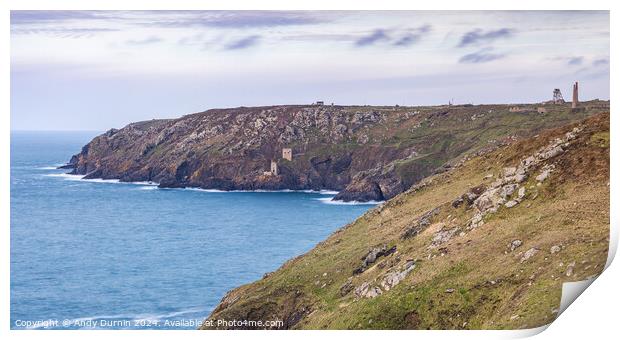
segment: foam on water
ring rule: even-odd
[[[374,200],[364,202],[358,201],[348,201],[333,200],[329,197],[324,197],[326,198],[319,198],[315,199],[318,200],[322,202],[322,203],[336,205],[375,205],[384,203],[386,201],[372,201]]]
[[[295,192],[319,194],[324,195],[330,195],[332,196],[338,194],[338,191],[330,190],[295,190],[291,189],[273,190],[258,189],[256,190],[232,190],[208,189],[187,187],[185,188],[163,188],[166,189],[178,189],[191,190],[214,193],[262,193],[260,192],[269,193],[291,193]],[[157,189],[159,183],[142,181],[130,182],[122,182],[117,179],[84,179],[82,175],[77,175],[65,173],[50,173],[43,176],[52,177],[60,177],[69,180],[99,183],[131,184],[135,185],[147,186],[149,187],[139,189],[143,190],[150,190]],[[38,169],[53,170],[59,170],[55,167],[43,167]]]
[[[146,186],[155,186],[155,187],[159,185],[159,183],[153,182],[135,181],[137,182],[123,182],[118,179],[102,179],[98,178],[92,179],[84,179],[84,175],[77,175],[65,173],[51,173],[53,174],[48,174],[42,175],[48,177],[59,177],[65,179],[65,180],[80,181],[96,183],[105,183],[122,184],[126,184]]]

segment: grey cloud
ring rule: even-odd
[[[484,63],[500,59],[506,56],[503,54],[494,53],[490,52],[490,49],[484,49],[479,51],[462,56],[459,60],[459,63]]]
[[[402,47],[409,46],[416,43],[420,40],[420,35],[416,34],[408,34],[400,38],[395,42],[392,44],[395,46],[400,46]]]
[[[584,57],[580,56],[578,57],[571,57],[567,59],[567,64],[573,66],[580,65],[583,63],[584,59]]]
[[[385,31],[386,30],[380,29],[376,29],[370,34],[362,37],[355,41],[355,46],[360,47],[371,45],[372,45],[378,42],[383,41],[390,40],[390,38]]]
[[[177,27],[200,27],[233,28],[273,27],[280,26],[305,25],[326,22],[331,15],[322,13],[318,16],[316,12],[302,11],[210,11],[192,10],[170,11],[104,11],[100,10],[86,11],[35,10],[37,11],[11,11],[11,25],[32,25],[80,20],[94,20],[111,19],[142,26]],[[136,20],[136,14],[140,14],[141,20]]]
[[[458,47],[463,47],[476,44],[493,41],[497,39],[510,37],[514,34],[514,30],[507,28],[502,28],[497,30],[484,31],[480,29],[477,29],[466,33],[462,36]]]
[[[393,46],[404,47],[410,46],[418,42],[422,37],[430,32],[432,27],[429,25],[424,25],[419,27],[405,30],[388,30],[380,28],[375,30],[369,34],[358,38],[353,44],[357,47],[361,47],[388,42]]]
[[[243,28],[266,27],[304,25],[325,22],[324,18],[320,18],[308,12],[287,11],[175,11],[173,12],[163,12],[168,15],[144,24],[165,27],[205,27],[228,28]]]
[[[71,20],[77,20],[100,19],[106,18],[104,11],[82,11],[74,10],[76,11],[53,10],[50,11],[46,10],[14,10],[10,12],[11,21],[11,25],[33,24],[40,23],[54,23]]]
[[[395,46],[404,47],[412,45],[418,42],[423,36],[431,31],[431,25],[424,25],[417,28],[411,30],[407,33],[396,40],[393,44]]]
[[[598,66],[609,65],[609,59],[607,58],[601,58],[593,61],[592,64],[594,66]]]
[[[257,44],[260,38],[260,36],[258,35],[252,35],[240,39],[230,43],[225,46],[224,49],[228,50],[232,50],[245,49],[253,46]]]
[[[118,29],[100,28],[71,28],[58,27],[54,28],[11,28],[11,34],[21,34],[25,35],[34,34],[44,34],[62,38],[86,38],[94,36],[95,34],[118,31]]]

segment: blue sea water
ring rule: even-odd
[[[335,230],[364,213],[372,205],[350,205],[326,204],[332,196],[324,193],[284,192],[213,192],[183,189],[159,189],[151,185],[81,180],[53,167],[65,162],[98,133],[92,132],[12,132],[11,137],[11,187],[10,312],[12,329],[106,329],[147,328],[194,329],[199,321],[206,317],[228,290],[261,278],[264,273],[275,270],[288,259],[307,251]]]

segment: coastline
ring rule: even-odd
[[[318,198],[317,200],[324,204],[341,205],[379,205],[386,201],[346,201],[333,199],[340,191],[325,189],[317,190],[307,189],[297,190],[293,189],[271,190],[264,189],[248,190],[232,190],[210,189],[195,187],[181,187],[177,188],[159,187],[160,183],[155,182],[137,181],[122,181],[118,179],[85,178],[87,175],[77,175],[69,173],[55,173],[43,175],[49,177],[58,177],[73,181],[79,181],[95,183],[122,184],[145,186],[145,190],[152,190],[156,189],[167,190],[188,190],[212,193],[304,193],[324,195],[333,197]],[[45,166],[37,168],[41,170],[65,170],[61,167],[57,167]]]

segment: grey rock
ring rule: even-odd
[[[567,267],[565,275],[568,277],[572,276],[573,272],[574,272],[574,268],[576,263],[575,262],[571,262]]]
[[[388,291],[402,281],[415,267],[415,261],[407,261],[403,267],[405,267],[402,270],[392,271],[386,274],[386,275],[381,282],[381,286],[387,291]]]
[[[355,295],[358,297],[373,298],[378,296],[382,294],[382,290],[378,287],[372,286],[367,282],[364,282],[364,283],[355,289]]]
[[[535,248],[530,248],[529,250],[524,253],[520,260],[521,263],[528,261],[531,258],[536,255],[539,251],[539,249]]]
[[[515,200],[511,200],[505,203],[505,207],[510,208],[515,206],[519,203]]]
[[[517,239],[515,240],[513,240],[508,246],[511,252],[515,250],[517,248],[521,246],[523,242],[521,240]]]

